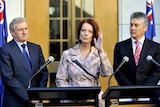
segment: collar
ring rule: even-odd
[[[19,42],[14,39],[14,40],[20,49],[22,44],[26,44],[27,47],[27,41],[23,42],[24,43]]]
[[[137,41],[139,41],[141,45],[143,45],[145,38],[145,36],[142,37],[142,38]],[[136,39],[135,41],[135,39],[131,37],[132,43],[133,44],[135,44]]]

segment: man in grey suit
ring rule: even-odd
[[[4,93],[3,103],[3,107],[27,107],[28,105],[28,97],[27,90],[29,83],[30,78],[36,73],[45,62],[41,47],[38,45],[27,41],[28,37],[28,25],[26,19],[21,17],[20,17],[13,19],[9,26],[10,32],[13,37],[13,40],[12,40],[6,44],[1,48],[0,49],[0,68],[2,80],[3,83],[5,88]],[[32,79],[31,84],[32,87],[45,87],[47,86],[48,76],[48,71],[46,66],[45,68]],[[26,44],[24,49],[27,54],[28,58],[29,64],[27,62],[23,54],[23,49],[22,44]],[[37,101],[36,100],[31,103],[36,103]]]
[[[116,43],[114,51],[114,66],[113,64],[114,69],[118,68],[118,66],[125,55],[129,57],[129,61],[115,74],[115,77],[119,85],[123,86],[144,85],[157,85],[158,82],[160,78],[160,67],[159,67],[153,63],[146,60],[147,56],[150,55],[158,62],[160,62],[160,44],[157,43],[146,38],[145,37],[145,33],[147,29],[148,25],[148,20],[147,15],[141,12],[136,12],[132,14],[130,18],[130,30],[131,38],[128,39],[120,42]],[[137,55],[136,57],[136,43],[134,42],[139,42],[139,51],[138,51],[140,55],[139,56]],[[135,58],[139,57],[135,62]],[[137,65],[136,63],[137,61]]]

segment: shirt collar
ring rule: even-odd
[[[22,49],[21,45],[24,44],[26,44],[27,47],[27,41],[26,41],[23,43],[19,42],[14,39],[14,40],[20,49]]]
[[[143,45],[145,38],[145,36],[142,37],[142,38],[138,40],[141,45]],[[133,44],[134,44],[136,40],[135,39],[131,37],[132,43]]]

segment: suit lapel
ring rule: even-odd
[[[74,68],[78,69],[76,71],[80,72],[86,77],[89,79],[91,79],[91,76],[87,74],[84,70],[75,63],[73,61],[72,62],[70,57],[69,57],[66,59],[74,66],[76,67]],[[77,59],[77,56],[73,56],[76,57]],[[85,67],[84,68],[88,71]],[[82,63],[81,65],[83,66]],[[79,61],[78,60],[78,62],[79,62]]]
[[[15,55],[15,58],[16,56],[18,61],[17,62],[21,63],[28,72],[30,73],[29,68],[25,65],[27,65],[26,61],[21,51],[18,46],[14,40],[12,40],[11,43],[11,50],[10,48],[11,52]]]
[[[72,64],[74,65],[72,66],[75,66],[79,72],[80,72],[89,79],[91,79],[91,76],[89,75],[81,68],[76,64],[70,60],[73,58],[77,59],[86,70],[89,71],[89,70],[93,65],[99,61],[98,59],[98,55],[97,53],[97,58],[93,57],[95,58],[91,60],[95,60],[93,62],[91,61],[88,62],[87,66],[85,66],[84,62],[82,62],[80,61],[81,57],[79,49],[79,45],[75,45],[77,46],[74,46],[72,50],[68,51],[70,52],[70,55],[67,56],[67,60]],[[88,60],[91,58],[87,59]]]
[[[99,54],[98,56],[98,51],[93,47],[92,46],[91,51],[88,56],[84,64],[84,67],[89,71],[96,63],[100,63],[99,60],[100,62]]]
[[[37,66],[36,62],[37,64],[37,60],[35,60],[38,56],[37,52],[39,51],[36,51],[35,47],[31,44],[33,43],[27,42],[27,45],[29,52],[31,62],[32,68],[33,73],[38,72],[35,70],[35,66]]]
[[[137,66],[135,64],[133,51],[132,44],[132,42],[130,38],[125,45],[124,48],[126,49],[127,53],[126,57],[127,55],[130,59],[130,60],[133,64],[133,65]],[[128,47],[128,45],[129,45],[129,46]]]
[[[139,64],[144,60],[146,60],[146,55],[147,57],[148,52],[151,48],[149,47],[153,46],[149,44],[151,43],[146,39],[145,39],[142,50],[141,51],[139,62]]]

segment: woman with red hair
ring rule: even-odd
[[[98,81],[99,77],[99,74],[104,77],[112,74],[113,73],[113,69],[107,56],[107,54],[104,50],[103,47],[103,43],[102,34],[99,30],[99,27],[97,23],[92,19],[85,19],[80,22],[80,23],[77,31],[79,43],[74,46],[74,47],[64,51],[62,56],[60,62],[56,76],[56,83],[57,87],[89,87],[98,86],[100,85]],[[103,92],[101,91],[99,95],[99,101],[103,103],[103,104],[100,103],[98,103],[102,105],[100,107],[104,106],[104,101],[101,99]],[[79,64],[76,63],[78,62]]]

